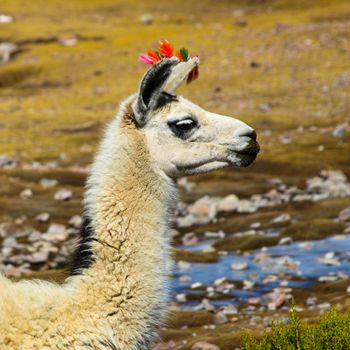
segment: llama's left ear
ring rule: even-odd
[[[139,125],[142,126],[146,123],[147,117],[151,111],[157,107],[162,94],[163,86],[171,74],[172,68],[178,64],[179,60],[176,58],[171,58],[167,59],[164,59],[158,63],[153,65],[148,71],[143,78],[140,85],[136,100],[133,105],[133,111],[136,119]]]

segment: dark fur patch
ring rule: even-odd
[[[80,230],[80,235],[78,245],[73,255],[70,271],[70,275],[72,276],[81,274],[83,269],[89,268],[95,260],[95,258],[91,249],[91,244],[94,238],[94,234],[93,229],[91,225],[91,218],[84,212],[83,218],[83,222],[82,226]]]
[[[161,95],[160,93],[158,100],[157,98],[157,103],[155,109],[161,108],[168,104],[168,103],[177,102],[178,100],[177,96],[170,94],[164,91],[162,91]]]

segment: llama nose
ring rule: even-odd
[[[242,128],[237,132],[237,136],[242,137],[246,137],[250,138],[255,141],[256,141],[257,137],[256,131],[252,128],[248,127],[250,128]]]

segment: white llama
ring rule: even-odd
[[[173,95],[174,91],[199,61],[194,58],[184,63],[174,59],[165,59],[151,67],[142,80],[138,93],[128,98],[122,105],[118,114],[109,126],[95,160],[87,185],[85,200],[85,220],[80,243],[74,258],[71,275],[62,286],[46,282],[21,281],[16,283],[0,276],[0,349],[32,350],[55,349],[97,349],[142,350],[150,349],[157,338],[157,332],[165,318],[171,269],[169,239],[169,226],[176,196],[176,178],[185,175],[199,174],[228,166],[247,166],[254,160],[259,149],[254,130],[239,120],[207,112],[184,98]]]

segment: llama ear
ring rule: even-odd
[[[133,110],[137,121],[141,126],[146,123],[149,112],[155,109],[158,105],[159,100],[162,94],[163,86],[169,77],[172,71],[173,67],[177,65],[179,61],[177,58],[170,58],[168,59],[164,59],[158,63],[153,65],[144,76],[141,82],[137,96],[136,100],[133,105]]]

